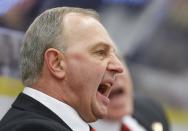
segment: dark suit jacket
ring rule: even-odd
[[[13,103],[12,107],[7,113],[1,121],[0,124],[0,131],[72,131],[68,125],[64,122],[55,114],[50,110],[44,106],[34,99],[22,93],[17,97],[17,98],[15,102]]]
[[[134,107],[134,112],[133,117],[148,131],[155,131],[152,128],[152,124],[155,124],[156,122],[160,122],[163,127],[163,131],[169,131],[169,124],[164,111],[160,104],[150,98],[148,98],[140,94],[136,94],[135,96]]]
[[[71,131],[70,127],[64,123],[61,119],[50,110],[44,106],[34,99],[24,94],[20,94],[16,100],[13,104],[11,109],[9,110],[0,123],[0,131]],[[168,122],[166,118],[165,114],[163,110],[159,104],[149,98],[144,97],[139,95],[136,95],[135,100],[135,110],[133,116],[141,125],[147,129],[147,131],[153,131],[151,127],[154,122],[159,122],[161,123],[163,127],[163,131],[168,131],[169,129]]]

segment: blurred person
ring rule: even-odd
[[[44,0],[44,1],[41,7],[40,11],[43,11],[50,8],[53,8],[61,6],[67,6],[74,7],[87,8],[97,10],[99,10],[101,5],[102,5],[103,1],[102,3],[103,0],[94,0],[90,1],[86,0],[52,0],[54,1],[50,0]]]
[[[16,0],[12,2],[12,5],[10,2],[10,0],[9,0],[5,2],[0,2],[0,4],[4,4],[5,7],[6,5],[5,3],[10,6],[9,8],[5,10],[3,14],[0,11],[0,25],[6,27],[13,29],[19,30],[26,31],[29,26],[36,17],[42,12],[48,9],[57,7],[66,6],[74,7],[87,8],[98,10],[101,4],[101,0],[94,0],[90,1],[86,0],[52,0]]]
[[[108,107],[108,113],[105,119],[99,120],[96,122],[90,124],[97,130],[95,131],[105,131],[103,130],[112,131],[167,131],[169,130],[168,123],[165,112],[164,111],[160,104],[148,97],[144,96],[144,95],[139,93],[135,93],[135,95],[133,95],[133,85],[129,73],[128,69],[125,64],[124,68],[124,72],[120,74],[117,75],[109,97],[110,99],[110,103]]]
[[[88,122],[93,122],[100,118],[104,118],[107,114],[107,107],[110,101],[108,97],[117,74],[123,72],[123,67],[116,55],[116,48],[112,40],[103,26],[99,21],[99,16],[95,11],[86,9],[66,7],[60,7],[52,9],[46,11],[36,18],[27,31],[21,46],[21,59],[22,81],[25,87],[22,93],[16,99],[11,108],[0,122],[0,131],[73,131],[89,131],[91,127],[89,127]]]
[[[43,0],[38,1],[36,0],[16,0],[16,2],[11,2],[14,3],[5,13],[0,16],[0,25],[5,27],[8,28],[19,30],[26,30],[26,29],[36,16],[38,12],[39,8],[40,7]],[[10,3],[10,1],[7,1],[7,3]],[[6,6],[5,4],[4,6]]]

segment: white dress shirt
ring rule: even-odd
[[[82,119],[76,111],[70,106],[52,97],[48,96],[48,95],[43,93],[39,91],[29,87],[25,87],[23,93],[29,96],[38,101],[42,104],[48,108],[58,116],[74,131],[89,131],[89,125],[84,121]]]
[[[130,116],[125,116],[121,121],[117,121],[103,120],[99,120],[93,123],[90,123],[93,128],[95,128],[96,131],[120,131],[121,129],[121,123],[122,123],[126,124],[131,131],[146,131],[135,119]]]

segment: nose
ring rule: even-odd
[[[111,57],[111,59],[108,65],[107,69],[110,71],[114,72],[114,74],[121,73],[122,73],[124,69],[123,66],[123,65],[119,59],[114,53]]]

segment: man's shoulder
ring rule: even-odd
[[[12,106],[2,119],[0,123],[0,131],[20,131],[24,130],[26,131],[30,131],[31,129],[35,131],[41,130],[50,131],[62,130],[65,131],[70,131],[70,129],[66,123],[62,120],[54,113],[46,107],[39,102],[32,98],[24,94],[20,94],[12,105]]]
[[[66,127],[59,123],[53,120],[43,116],[41,116],[35,113],[31,112],[23,111],[15,109],[10,109],[8,112],[1,121],[0,124],[0,131],[27,131],[39,131],[43,130],[48,131],[60,131],[58,130],[66,131],[70,131],[70,130],[66,128]]]
[[[38,119],[32,118],[34,119],[26,119],[15,121],[10,121],[7,123],[2,123],[0,126],[0,131],[61,131],[59,130],[66,131],[70,131],[70,130],[56,122],[43,119]]]

